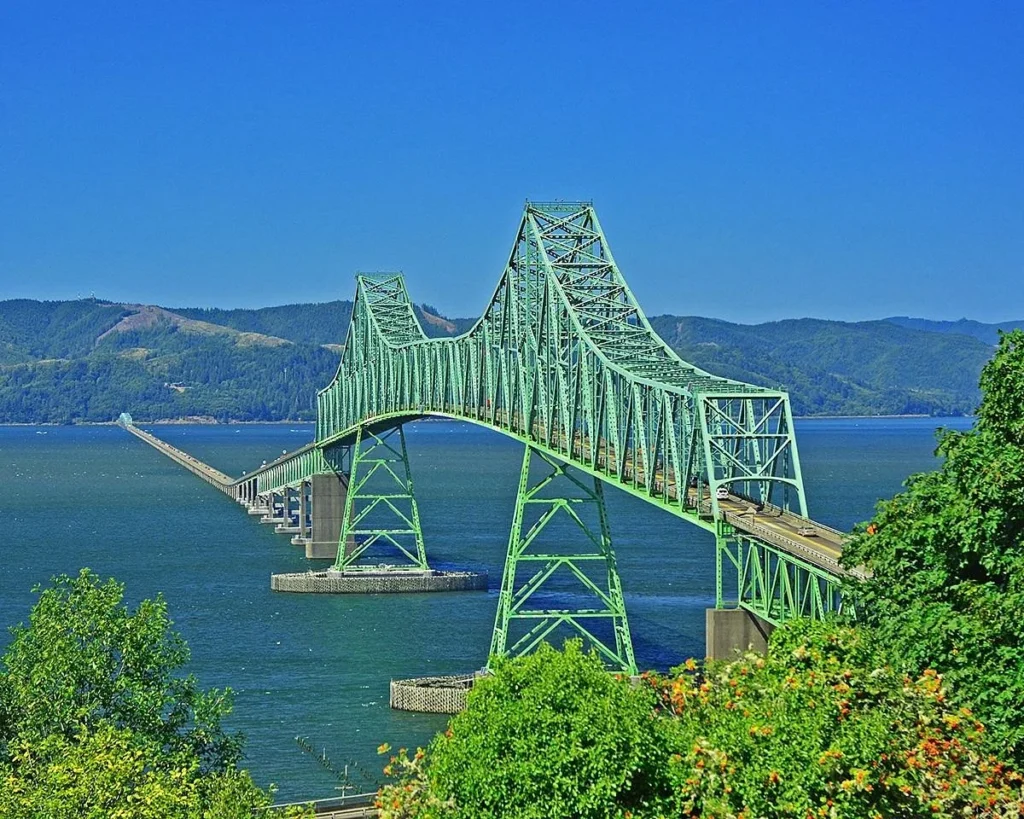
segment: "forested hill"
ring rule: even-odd
[[[979,322],[963,318],[956,321],[935,321],[924,319],[901,316],[887,318],[885,321],[909,328],[933,332],[959,334],[971,336],[994,346],[998,343],[999,332],[1011,330],[1024,327],[1024,320],[989,324]]]
[[[315,391],[327,384],[336,370],[352,306],[348,301],[233,310],[130,305],[92,299],[64,302],[0,301],[0,423],[110,421],[125,409],[141,420],[204,417],[225,421],[313,420]],[[902,319],[855,323],[802,319],[747,326],[698,317],[656,316],[651,324],[683,358],[714,373],[789,390],[796,414],[954,414],[971,412],[978,402],[977,381],[981,366],[991,356],[997,326],[968,322],[970,332],[956,332],[957,323]],[[416,310],[428,335],[443,336],[466,331],[474,319],[447,319],[435,308],[425,305]]]

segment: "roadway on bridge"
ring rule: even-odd
[[[730,495],[728,499],[719,500],[719,506],[726,521],[738,530],[765,540],[814,565],[834,573],[843,574],[848,573],[839,563],[844,541],[847,536],[819,522],[793,514],[772,506],[767,506],[759,513],[755,504],[735,495]]]

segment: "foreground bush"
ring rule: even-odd
[[[880,662],[862,631],[833,625],[796,624],[775,631],[767,658],[752,653],[730,663],[710,663],[701,676],[692,662],[669,677],[646,676],[640,685],[611,677],[571,643],[563,654],[548,648],[529,658],[506,662],[470,697],[468,710],[454,719],[448,732],[435,740],[426,754],[400,755],[391,764],[400,781],[381,791],[383,817],[635,817],[848,817],[1019,816],[1024,808],[1021,776],[977,751],[985,729],[967,710],[951,706],[941,678],[931,670],[914,680]]]
[[[683,676],[656,681],[671,728],[675,752],[667,764],[673,784],[669,815],[736,817],[884,817],[1017,815],[1024,802],[1020,776],[977,751],[984,728],[967,709],[952,708],[940,677],[930,670],[914,680],[882,664],[859,630],[799,622],[775,633],[767,658],[751,653],[734,662],[709,664],[703,679]]]
[[[946,459],[939,470],[910,477],[904,492],[880,504],[874,518],[844,550],[844,564],[870,568],[872,577],[856,588],[859,620],[875,629],[884,652],[910,674],[919,674],[930,667],[942,673],[963,703],[973,708],[989,728],[984,741],[988,750],[1024,766],[1024,331],[1003,334],[997,353],[981,374],[983,399],[974,428],[966,433],[947,431],[940,435],[938,453]]]
[[[666,788],[665,752],[655,711],[657,697],[650,687],[634,687],[607,674],[596,655],[584,653],[578,642],[569,642],[562,653],[546,645],[530,656],[498,663],[493,677],[480,681],[469,694],[469,709],[453,718],[447,732],[437,737],[431,747],[426,779],[421,769],[422,754],[408,761],[402,753],[393,763],[407,773],[404,783],[383,794],[384,816],[500,817],[555,819],[559,817],[606,818],[619,809],[638,810]]]
[[[40,594],[27,626],[17,626],[0,665],[0,817],[15,819],[247,819],[270,803],[269,794],[258,788],[247,773],[237,768],[242,738],[223,731],[220,720],[230,712],[230,691],[201,691],[194,678],[177,673],[189,658],[187,645],[171,628],[163,599],[142,601],[133,612],[123,605],[123,587],[84,570],[77,578],[60,577]]]

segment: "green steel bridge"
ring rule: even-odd
[[[347,482],[334,571],[349,574],[364,571],[420,572],[430,570],[405,445],[403,424],[430,416],[457,419],[493,429],[522,443],[524,453],[489,655],[522,654],[565,631],[581,635],[601,652],[611,667],[636,672],[632,643],[604,502],[605,485],[617,487],[712,534],[715,544],[717,609],[742,609],[772,625],[794,617],[821,618],[842,608],[842,534],[809,518],[788,393],[714,376],[680,359],[653,330],[620,272],[591,203],[527,203],[499,283],[483,315],[469,331],[455,338],[428,338],[419,324],[401,274],[358,275],[353,313],[337,375],[317,396],[316,440],[221,488],[251,506],[293,491],[318,475],[338,475]],[[550,592],[559,576],[580,588],[569,604],[552,604]]]

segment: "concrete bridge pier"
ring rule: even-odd
[[[272,491],[267,494],[267,512],[260,520],[261,523],[268,524],[281,525],[285,523],[285,493]]]
[[[348,475],[330,472],[312,475],[310,482],[310,536],[306,544],[306,558],[336,560],[347,494]]]
[[[286,486],[282,491],[282,522],[275,527],[275,532],[283,534],[298,534],[300,530],[292,497],[292,489]]]
[[[308,480],[304,480],[300,484],[298,491],[298,508],[297,531],[292,540],[292,544],[298,546],[305,546],[310,540],[310,523],[309,519],[310,507],[310,484]]]
[[[708,608],[706,612],[706,657],[712,660],[727,660],[735,658],[738,653],[751,649],[762,654],[767,652],[768,639],[775,626],[744,608],[728,609]]]
[[[262,523],[264,518],[269,515],[272,505],[272,497],[268,497],[265,493],[263,494],[255,494],[252,502],[248,509],[248,515],[259,515]]]

